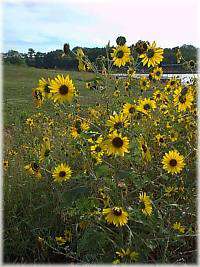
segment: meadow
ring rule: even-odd
[[[3,186],[4,200],[4,262],[9,263],[148,263],[196,263],[197,253],[196,241],[197,229],[196,219],[197,215],[196,206],[196,153],[197,145],[196,92],[197,82],[195,78],[185,85],[178,78],[162,81],[162,68],[158,65],[162,60],[163,50],[154,44],[140,42],[135,48],[138,55],[136,60],[132,58],[130,50],[125,44],[125,38],[117,39],[117,45],[110,57],[107,49],[107,58],[102,58],[102,70],[98,72],[80,48],[76,55],[80,72],[39,69],[23,66],[5,65],[3,98],[4,104],[4,182]],[[127,77],[121,80],[111,75],[112,63],[119,67],[128,65]],[[148,65],[150,76],[146,78],[134,78],[136,64]]]

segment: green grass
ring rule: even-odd
[[[85,72],[69,71],[38,69],[32,67],[11,65],[5,65],[3,69],[3,87],[4,117],[4,126],[7,127],[11,126],[13,124],[19,124],[21,120],[26,118],[34,112],[34,106],[32,98],[32,89],[37,87],[38,80],[42,77],[46,78],[48,77],[52,78],[59,74],[68,75],[72,78],[74,82],[76,87],[80,91],[82,102],[86,103],[90,102],[94,100],[85,88],[85,82],[89,81],[94,78],[94,74]]]

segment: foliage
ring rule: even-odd
[[[6,133],[4,153],[4,261],[22,263],[136,263],[196,263],[196,237],[197,233],[196,214],[196,155],[197,111],[196,107],[197,81],[193,77],[188,85],[173,77],[165,82],[161,80],[162,75],[161,66],[163,50],[154,44],[147,43],[146,48],[137,52],[137,58],[130,54],[125,44],[119,47],[113,57],[109,42],[106,48],[106,55],[99,59],[102,67],[101,72],[90,60],[85,52],[80,49],[72,51],[79,63],[79,67],[92,72],[68,73],[50,72],[42,79],[44,72],[26,73],[30,80],[22,94],[27,94],[28,86],[33,87],[33,97],[35,108],[27,107],[11,128],[5,127]],[[112,75],[114,65],[128,66],[127,77],[121,80]],[[147,64],[150,77],[137,78],[134,71],[139,64],[143,69]],[[7,80],[4,88],[12,88]],[[73,91],[73,99],[65,97]],[[55,172],[58,179],[54,179]],[[182,55],[181,62],[185,60]]]

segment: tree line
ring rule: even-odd
[[[54,51],[44,53],[40,52],[36,52],[33,48],[29,48],[27,53],[21,53],[17,51],[13,50],[9,50],[7,53],[3,53],[3,62],[8,64],[12,64],[25,65],[38,68],[54,69],[71,70],[78,70],[78,61],[74,54],[79,47],[74,47],[69,53],[68,55],[63,56],[63,50],[59,49]],[[180,47],[168,48],[164,48],[164,59],[161,65],[165,73],[182,73],[191,72],[186,66],[186,64],[177,64],[176,51],[179,49],[186,63],[192,61],[196,64],[193,69],[193,72],[197,72],[197,57],[198,49],[192,45],[187,45],[185,44]],[[106,48],[100,48],[96,47],[94,48],[82,48],[82,49],[89,59],[91,61],[95,63],[100,69],[101,67],[99,58],[102,56],[106,56]],[[147,70],[141,66],[138,67],[138,72],[146,72]],[[124,67],[123,70],[115,68],[115,71],[125,71],[127,67]],[[112,50],[112,46],[110,49]]]

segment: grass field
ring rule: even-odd
[[[168,86],[169,81],[163,82],[147,79],[148,90],[143,90],[139,80],[132,78],[128,81],[107,76],[97,80],[99,91],[86,89],[85,83],[97,79],[94,74],[87,72],[72,72],[38,69],[23,66],[5,65],[4,70],[3,96],[4,142],[4,174],[4,263],[11,263],[155,263],[196,263],[196,243],[196,131],[196,86],[195,79],[188,88],[175,79],[180,96],[175,103],[174,91]],[[42,107],[35,108],[32,97],[32,89],[36,87],[40,78],[53,78],[58,74],[69,74],[80,94],[74,97],[72,104],[67,103],[56,105],[50,100],[45,100]],[[69,167],[58,171],[56,180],[55,170],[63,164]],[[63,180],[63,170],[65,178],[69,169],[73,171]],[[34,120],[32,125],[27,123],[27,118]],[[186,107],[181,106],[185,102],[187,96]]]
[[[74,81],[75,85],[80,92],[82,96],[87,96],[84,99],[84,103],[96,101],[88,94],[87,90],[83,90],[84,86],[83,87],[84,83],[93,79],[94,75],[91,73],[71,71],[64,71],[54,70],[40,69],[24,66],[9,65],[5,65],[3,69],[3,85],[4,89],[3,91],[4,113],[4,123],[5,127],[10,126],[17,123],[30,115],[33,111],[34,107],[32,99],[32,88],[36,88],[39,78],[44,77],[44,78],[49,77],[53,78],[58,74],[69,74]]]

